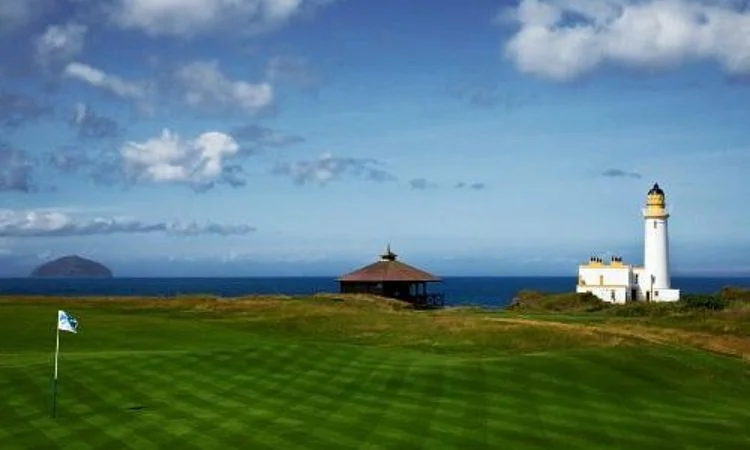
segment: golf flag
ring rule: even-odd
[[[58,330],[66,331],[76,333],[78,323],[76,319],[71,315],[59,309],[58,314]]]
[[[56,331],[56,340],[54,364],[53,387],[53,392],[52,417],[56,418],[58,371],[58,365],[60,345],[60,331],[65,331],[75,333],[77,333],[78,322],[72,315],[62,310],[58,310],[58,317]]]

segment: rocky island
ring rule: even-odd
[[[33,270],[29,277],[50,277],[73,278],[112,278],[113,275],[110,269],[100,263],[75,255],[65,256],[43,264]]]

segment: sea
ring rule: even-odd
[[[74,297],[95,296],[153,296],[167,298],[190,294],[207,294],[225,298],[249,295],[267,295],[271,294],[296,295],[337,292],[338,286],[334,277],[245,277],[241,278],[122,278],[100,279],[46,278],[0,278],[0,295],[41,295]],[[444,293],[446,306],[476,306],[488,308],[501,308],[508,305],[520,290],[534,290],[546,292],[570,292],[575,289],[576,277],[444,277],[442,283],[434,283],[428,288],[429,292]],[[725,286],[750,287],[750,278],[686,277],[672,277],[672,287],[679,289],[684,293],[714,293]]]

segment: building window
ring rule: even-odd
[[[655,291],[654,294],[655,297],[658,297],[659,293],[659,291]]]
[[[635,283],[638,283],[639,278],[638,274],[635,274],[634,279]]]
[[[599,284],[602,285],[604,284],[604,277],[605,276],[601,275],[599,277]]]

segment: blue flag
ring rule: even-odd
[[[66,331],[76,333],[78,324],[77,320],[71,315],[59,309],[58,314],[58,330]]]

